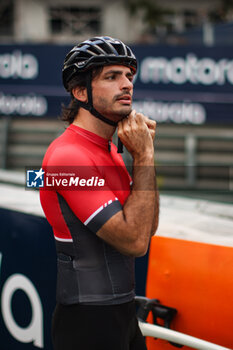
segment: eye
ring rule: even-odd
[[[133,82],[133,75],[128,75],[127,77],[130,82]]]
[[[108,76],[107,75],[106,80],[114,80],[115,79],[115,75],[113,74]]]

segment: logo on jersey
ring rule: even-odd
[[[27,187],[32,188],[39,188],[44,187],[44,175],[45,173],[42,168],[39,170],[27,170],[26,185]]]

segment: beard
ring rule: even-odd
[[[104,98],[106,97],[99,97],[97,101],[93,103],[94,107],[100,114],[109,119],[113,121],[118,122],[126,118],[131,113],[132,109],[132,104],[128,105],[128,104],[117,108],[117,107],[114,108],[116,102],[119,97],[118,96],[114,97],[114,98],[112,103],[110,103]]]

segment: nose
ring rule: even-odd
[[[129,80],[130,79],[126,76],[124,75],[121,77],[121,81],[120,86],[121,90],[125,90],[130,91],[133,89],[133,82]]]

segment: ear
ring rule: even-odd
[[[78,100],[79,100],[83,102],[87,102],[87,89],[83,87],[75,87],[72,91],[73,96]]]

